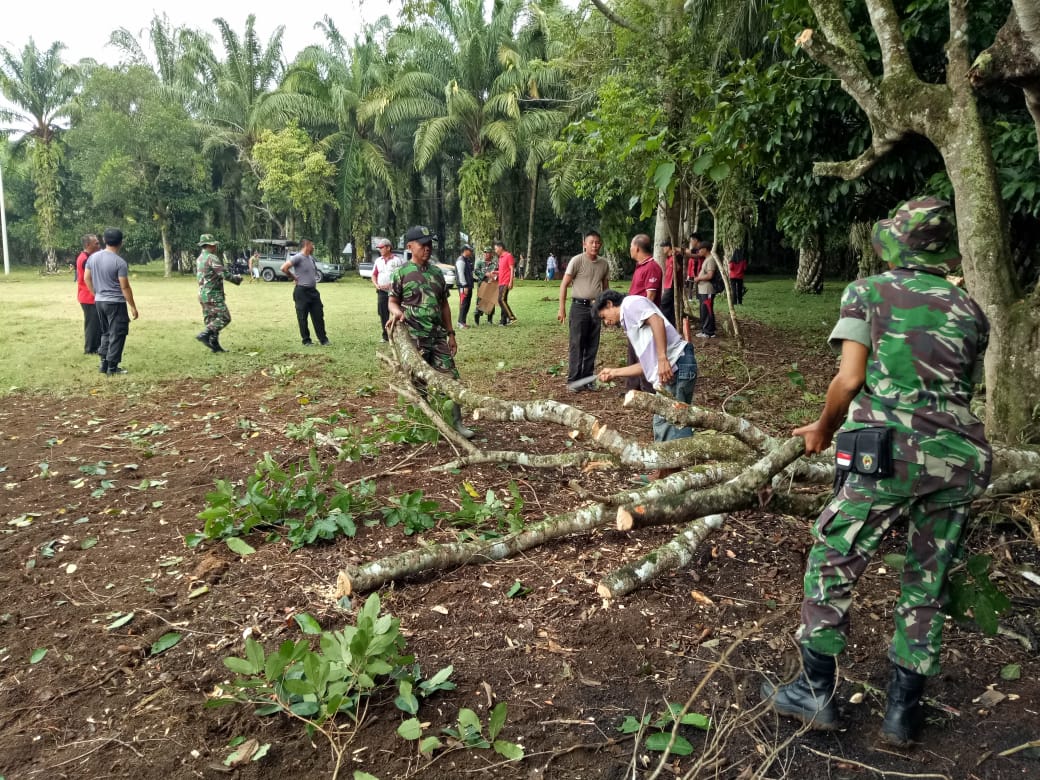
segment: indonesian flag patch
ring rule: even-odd
[[[853,458],[853,452],[838,449],[840,450],[836,450],[836,464],[838,468],[844,469],[848,470],[851,466]]]

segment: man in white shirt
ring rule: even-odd
[[[373,268],[372,281],[377,290],[377,310],[381,323],[381,329],[382,341],[388,341],[388,336],[386,328],[389,317],[389,295],[393,270],[404,265],[405,259],[403,255],[394,255],[392,244],[387,238],[381,238],[377,243],[377,248],[380,254],[376,260]]]

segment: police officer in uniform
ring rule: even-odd
[[[960,261],[953,210],[948,203],[930,197],[907,201],[873,227],[873,249],[889,266],[889,271],[851,283],[843,293],[839,319],[829,339],[841,352],[840,367],[829,388],[820,419],[793,432],[805,437],[806,454],[821,452],[835,439],[837,479],[835,495],[811,529],[815,541],[808,558],[799,630],[803,667],[795,681],[778,687],[766,682],[761,691],[774,710],[820,729],[836,728],[837,658],[847,645],[852,591],[889,526],[907,524],[907,545],[888,656],[892,664],[881,740],[902,749],[913,745],[923,718],[921,700],[927,678],[939,673],[947,576],[958,557],[972,502],[989,483],[992,456],[981,421],[969,410],[975,383],[981,379],[989,325],[978,304],[945,276]]]
[[[202,308],[205,329],[195,337],[214,352],[225,352],[219,342],[219,333],[232,321],[226,303],[223,283],[225,279],[237,285],[241,284],[243,278],[225,267],[221,258],[214,254],[219,242],[210,234],[202,234],[197,245],[203,249],[196,261],[197,278],[199,287],[198,297]]]

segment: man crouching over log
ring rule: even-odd
[[[766,682],[761,691],[774,710],[820,729],[836,728],[836,657],[846,648],[852,591],[889,527],[907,518],[907,548],[894,615],[895,629],[888,652],[892,666],[881,740],[902,749],[914,743],[922,718],[921,699],[927,677],[939,674],[947,574],[956,560],[972,501],[989,482],[992,456],[981,422],[969,410],[975,382],[981,375],[989,325],[979,306],[945,277],[960,260],[952,207],[934,197],[908,201],[873,227],[873,248],[891,270],[852,283],[844,290],[838,322],[830,336],[830,344],[841,349],[840,367],[828,390],[820,419],[793,432],[804,437],[807,455],[827,449],[836,431],[836,492],[812,529],[815,541],[807,560],[799,635],[804,668],[793,682],[778,687]]]
[[[639,295],[626,296],[615,290],[607,289],[596,300],[597,313],[605,327],[621,326],[639,361],[622,368],[603,368],[598,375],[599,380],[605,382],[617,378],[643,375],[659,393],[665,394],[677,401],[688,404],[692,403],[697,375],[697,365],[693,346],[682,339],[657,306],[646,297]],[[675,426],[659,415],[653,415],[654,440],[660,442],[692,436],[692,428]],[[658,469],[637,479],[643,483],[662,478],[679,469]]]

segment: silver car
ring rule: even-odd
[[[434,258],[430,259],[441,271],[449,288],[455,287],[457,282],[456,275],[456,271],[453,265],[439,262]],[[378,250],[372,253],[372,262],[358,262],[358,273],[362,278],[371,279],[373,272],[375,261],[379,256]],[[409,250],[393,250],[393,254],[399,257],[403,257],[407,260],[411,260],[411,254]]]

